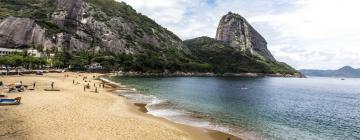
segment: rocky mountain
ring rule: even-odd
[[[276,61],[272,54],[270,52],[267,48],[267,43],[265,39],[247,22],[247,20],[238,14],[232,13],[230,12],[226,15],[221,18],[217,31],[215,39],[226,43],[237,50],[243,51],[247,51],[251,54],[262,58],[266,60],[272,61]]]
[[[204,38],[189,40],[184,42],[172,32],[161,26],[151,19],[137,12],[130,6],[123,2],[117,2],[113,0],[0,0],[0,48],[34,48],[46,52],[52,52],[56,53],[57,63],[57,67],[66,67],[69,65],[82,69],[91,62],[99,62],[108,68],[127,71],[154,72],[210,72],[221,73],[244,72],[277,73],[294,74],[298,72],[286,64],[277,62],[267,49],[265,39],[243,18],[236,14],[230,13],[222,18],[217,33],[216,39]]]
[[[176,35],[159,25],[149,18],[140,14],[123,2],[119,3],[112,0],[0,0],[0,47],[15,48],[27,47],[31,45],[42,46],[42,50],[56,49],[61,50],[65,48],[69,50],[84,50],[93,49],[101,51],[117,53],[134,54],[149,49],[160,49],[172,51],[178,51],[185,54],[189,52],[180,39]]]
[[[283,73],[302,75],[286,63],[277,62],[268,49],[266,40],[240,15],[229,12],[229,13],[221,18],[215,38],[205,37],[201,37],[184,41],[194,55],[202,62],[207,63],[213,66],[214,71],[222,73],[227,72],[232,72],[236,73],[243,72],[266,73]]]
[[[305,69],[299,71],[308,76],[326,77],[343,77],[356,78],[360,78],[360,69],[355,69],[350,66],[345,66],[337,70],[323,70]]]
[[[201,37],[197,38],[184,41],[194,55],[202,62],[207,63],[213,66],[213,70],[218,73],[224,73],[228,72],[237,73],[249,72],[256,73],[273,73],[290,74],[294,74],[301,77],[301,74],[297,72],[297,71],[287,64],[275,61],[267,61],[257,56],[253,55],[248,52],[240,51],[233,47],[229,44],[225,42],[219,41],[212,38],[206,37]]]

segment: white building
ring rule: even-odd
[[[28,48],[27,53],[29,56],[37,57],[41,57],[41,54],[38,50],[34,49],[29,49]]]
[[[1,56],[17,53],[21,53],[25,51],[18,49],[12,49],[4,48],[0,48],[0,56]]]
[[[103,65],[102,67],[100,63],[93,63],[87,67],[89,68],[87,69],[94,70],[100,70],[104,69]]]

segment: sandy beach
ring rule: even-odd
[[[6,94],[8,98],[22,97],[21,104],[16,106],[0,106],[0,139],[26,139],[30,140],[53,139],[87,139],[146,140],[184,140],[188,139],[197,140],[216,140],[239,139],[230,135],[216,131],[179,124],[157,117],[144,113],[146,110],[139,105],[135,105],[129,102],[123,97],[112,94],[113,87],[109,86],[102,88],[98,87],[101,81],[93,79],[93,76],[97,77],[101,74],[75,73],[49,73],[41,76],[34,75],[14,76],[0,77],[0,80],[7,84],[23,81],[21,82],[31,88],[34,81],[36,84],[35,90],[29,90],[19,93],[7,93],[7,90],[0,91]],[[51,88],[51,82],[54,82],[54,88],[61,91],[44,91]],[[84,85],[88,84],[92,87],[84,91]],[[98,93],[95,93],[94,83],[98,89]],[[87,82],[83,81],[84,76],[88,77]],[[78,83],[80,84],[73,84],[73,80]]]

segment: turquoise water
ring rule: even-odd
[[[163,78],[147,78],[113,77],[112,80],[136,88],[137,93],[124,93],[131,101],[148,103],[149,113],[158,116],[164,117],[177,122],[228,132],[247,139],[274,139],[278,140],[285,139],[299,139],[304,140],[308,139],[325,140],[351,140],[360,139],[360,79],[350,79],[342,80],[334,78],[308,78],[304,79],[290,78],[236,78],[226,77],[222,78],[216,77],[185,77]]]

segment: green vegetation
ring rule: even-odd
[[[48,63],[46,59],[47,58],[41,57],[39,58],[26,55],[27,54],[22,54],[18,53],[20,54],[15,54],[3,56],[0,57],[0,65],[3,65],[7,67],[16,67],[23,66],[24,68],[31,69],[42,68]]]
[[[96,7],[100,9],[97,10],[104,12],[107,16],[107,18],[103,15],[100,14],[100,12],[96,15],[95,16],[96,19],[100,21],[107,21],[111,18],[116,17],[121,17],[133,23],[136,27],[135,35],[142,35],[142,31],[149,35],[154,35],[153,29],[169,35],[178,41],[181,41],[181,39],[173,33],[170,31],[162,27],[153,20],[149,18],[148,17],[136,12],[132,7],[123,2],[117,2],[113,0],[85,0],[91,3]]]
[[[265,61],[260,58],[251,55],[247,52],[236,51],[235,49],[224,43],[208,37],[202,37],[194,39],[185,41],[185,43],[193,53],[201,62],[205,63],[209,63],[212,67],[213,72],[218,73],[224,73],[228,72],[237,73],[245,72],[264,73],[273,73],[292,74],[297,71],[284,63],[273,62],[269,62]]]
[[[47,35],[50,36],[65,31],[57,26],[57,25],[50,22],[50,14],[54,12],[55,8],[52,1],[46,0],[1,0],[0,3],[0,19],[5,18],[11,16],[25,18],[30,18],[34,20],[40,26],[47,29]]]
[[[42,19],[47,19],[49,15],[47,14],[51,13],[54,9],[54,7],[51,1],[45,0],[1,0],[0,3],[0,18],[5,18],[9,16],[22,17],[27,17],[35,19],[39,19],[44,20]]]

